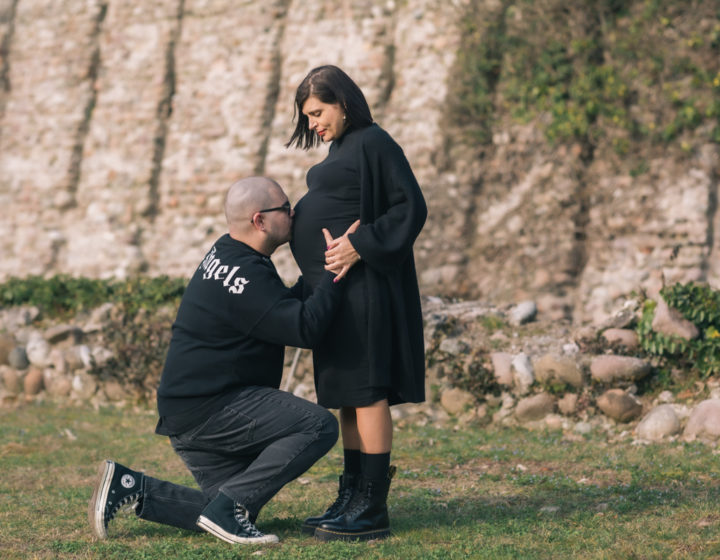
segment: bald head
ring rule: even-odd
[[[229,233],[231,237],[246,244],[265,255],[270,256],[276,248],[290,240],[291,236],[293,211],[289,209],[289,201],[283,190],[277,182],[265,177],[248,177],[233,183],[227,191],[225,202],[225,211]]]
[[[265,177],[249,177],[237,181],[231,185],[227,192],[225,202],[225,214],[229,230],[238,232],[249,229],[251,225],[250,221],[254,212],[272,205],[273,194],[283,191],[277,182]]]

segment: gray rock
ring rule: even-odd
[[[51,344],[56,344],[64,341],[70,339],[75,343],[79,342],[82,336],[82,331],[77,326],[65,324],[59,324],[61,325],[56,325],[49,328],[44,332],[44,337],[47,342]]]
[[[406,408],[401,408],[401,405],[391,407],[390,411],[393,422],[397,422],[406,418],[410,415]]]
[[[561,382],[576,388],[581,388],[584,384],[582,373],[575,360],[570,358],[551,354],[546,354],[533,363],[533,369],[537,382],[544,383]]]
[[[509,320],[512,325],[517,326],[534,320],[537,314],[537,307],[535,301],[524,301],[513,307],[509,313]]]
[[[454,355],[458,355],[467,354],[469,350],[468,344],[461,340],[457,338],[446,338],[442,340],[439,346],[439,350],[448,354]]]
[[[638,358],[625,356],[607,355],[603,355],[594,357],[590,366],[591,375],[594,380],[603,383],[613,383],[619,381],[633,382],[644,378],[651,370],[651,365]]]
[[[512,394],[504,391],[501,395],[501,409],[512,409],[515,405],[516,401]]]
[[[13,332],[23,327],[30,325],[39,315],[39,309],[34,306],[21,306],[19,307],[11,307],[3,312],[2,323],[8,332]]]
[[[453,388],[442,391],[441,400],[441,405],[450,415],[457,415],[465,411],[469,407],[475,403],[475,399],[469,392],[457,388]]]
[[[15,348],[16,344],[14,338],[9,335],[4,333],[0,333],[0,365],[8,365],[8,361],[10,352]]]
[[[708,399],[698,404],[692,412],[689,418],[683,434],[684,439],[688,441],[692,441],[698,438],[713,441],[720,439],[720,399]]]
[[[631,325],[637,316],[635,310],[630,307],[624,307],[605,320],[602,325],[602,329],[614,328],[623,329]]]
[[[595,341],[597,337],[597,331],[594,327],[588,326],[581,326],[573,333],[573,337],[574,341],[580,345],[587,345]]]
[[[30,364],[40,367],[46,367],[49,363],[49,356],[51,348],[47,341],[42,336],[40,333],[34,333],[30,338],[26,346],[26,352]]]
[[[549,505],[550,506],[545,506],[541,508],[540,508],[539,512],[544,514],[548,514],[552,515],[557,513],[561,510],[559,506]]]
[[[540,393],[523,399],[519,401],[515,410],[515,415],[519,422],[525,422],[539,420],[543,418],[554,411],[555,403],[555,399],[550,395],[546,393]]]
[[[115,355],[109,349],[102,347],[98,346],[93,348],[91,352],[92,359],[92,363],[94,366],[101,367],[107,364]]]
[[[484,404],[481,404],[476,408],[475,413],[476,418],[480,420],[484,420],[488,415],[488,408],[487,404],[483,403]]]
[[[629,350],[635,350],[639,345],[639,340],[635,331],[628,329],[609,328],[602,333],[602,337],[610,344],[623,346]]]
[[[524,353],[520,353],[513,358],[512,363],[514,385],[519,394],[526,394],[534,381],[534,374],[531,362],[528,356]]]
[[[505,420],[511,417],[513,413],[512,409],[501,408],[493,414],[492,418],[492,422],[498,424],[503,424]]]
[[[639,416],[642,411],[642,406],[630,395],[621,389],[610,389],[600,396],[597,400],[597,406],[609,417],[620,422],[627,422]]]
[[[86,400],[93,396],[96,392],[98,387],[97,380],[86,373],[82,372],[75,374],[72,381],[72,395],[79,398],[82,400]]]
[[[578,395],[573,393],[566,393],[558,402],[558,408],[562,414],[567,416],[571,415],[575,413],[577,409]]]
[[[90,351],[88,347],[84,345],[74,346],[63,351],[63,358],[66,364],[67,370],[71,372],[84,368],[90,367]]]
[[[90,321],[93,322],[104,323],[111,319],[115,310],[116,310],[117,304],[111,302],[107,302],[94,309],[91,313]]]
[[[60,398],[67,397],[72,392],[72,380],[66,375],[53,377],[51,382],[46,384],[47,391],[51,396]]]
[[[588,434],[593,431],[592,425],[588,422],[581,421],[576,424],[574,428],[574,431],[579,434],[584,435]]]
[[[314,394],[314,389],[308,384],[304,383],[300,383],[293,389],[293,395],[308,400],[313,400],[312,397]]]
[[[62,349],[58,348],[52,348],[48,357],[51,367],[59,374],[65,374],[68,370],[68,366],[67,362],[65,358],[65,353]]]
[[[666,437],[676,434],[680,431],[681,427],[679,420],[672,405],[668,404],[663,404],[653,409],[641,420],[636,429],[636,435],[643,440],[654,441],[659,441]]]
[[[556,414],[548,414],[543,420],[546,428],[550,430],[562,430],[566,428],[568,424],[567,420],[561,416]]]
[[[30,364],[25,348],[21,346],[17,346],[11,350],[8,356],[8,364],[13,368],[17,370],[23,370],[27,368]]]
[[[31,367],[27,373],[23,381],[24,391],[27,396],[33,396],[38,394],[43,388],[43,370],[37,367]]]
[[[109,401],[120,401],[128,397],[128,392],[124,388],[117,380],[111,379],[103,383],[103,390],[106,396]]]
[[[513,358],[511,354],[504,352],[494,352],[489,355],[492,363],[495,380],[502,386],[511,387],[513,384],[513,377],[512,364]]]
[[[15,369],[8,366],[0,366],[0,372],[2,375],[2,379],[5,390],[11,395],[16,395],[20,393],[22,388],[21,374]]]
[[[669,336],[677,336],[689,340],[696,339],[699,335],[699,330],[693,323],[684,318],[678,310],[669,307],[663,298],[659,298],[652,323],[652,327],[655,332]]]
[[[85,369],[90,369],[94,365],[92,353],[90,349],[87,345],[80,345],[76,347],[77,349],[78,356],[81,361],[82,365]]]

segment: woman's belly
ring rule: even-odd
[[[319,190],[311,190],[296,204],[293,225],[293,233],[290,245],[295,259],[307,284],[313,287],[320,281],[324,272],[326,244],[321,228],[327,228],[333,238],[341,236],[353,222],[359,218],[359,197],[345,197],[342,192],[330,192]]]

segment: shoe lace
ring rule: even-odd
[[[244,533],[245,533],[252,537],[262,537],[265,535],[260,531],[259,531],[251,521],[247,518],[248,512],[243,506],[236,504],[234,514],[236,520],[240,526]]]
[[[125,496],[122,500],[112,506],[106,515],[106,521],[111,521],[120,510],[125,513],[136,510],[143,492],[138,491],[138,492]]]

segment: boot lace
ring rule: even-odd
[[[254,524],[248,519],[248,512],[243,506],[236,504],[235,507],[234,516],[241,528],[243,532],[251,537],[262,537],[265,535],[256,528]]]
[[[354,488],[352,487],[345,487],[340,490],[336,499],[333,504],[329,506],[325,514],[326,516],[331,515],[343,509],[343,507],[350,503],[352,496],[353,498]]]
[[[364,491],[358,491],[353,497],[349,503],[345,511],[345,515],[350,518],[351,518],[360,513],[365,509],[372,493],[372,482],[370,481]]]

